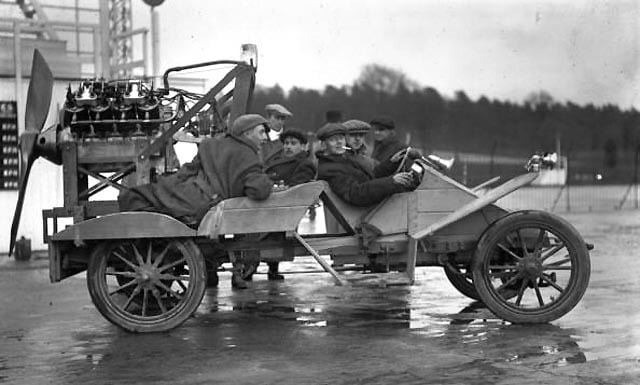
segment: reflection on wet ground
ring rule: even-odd
[[[122,332],[103,319],[91,304],[82,275],[54,285],[49,284],[46,269],[20,268],[0,268],[0,312],[0,383],[65,383],[114,384],[130,383],[335,384],[481,384],[494,383],[517,384],[635,384],[640,376],[640,322],[639,283],[635,272],[639,271],[640,226],[636,217],[610,217],[612,224],[628,230],[605,236],[601,234],[607,218],[596,223],[591,216],[577,216],[571,219],[597,247],[592,256],[593,274],[589,290],[576,309],[551,325],[513,325],[496,318],[480,303],[469,300],[455,291],[439,268],[418,268],[417,284],[410,287],[337,287],[326,273],[288,274],[284,282],[267,281],[262,265],[248,291],[231,291],[228,273],[222,273],[219,288],[209,289],[197,313],[184,325],[166,334],[135,335]],[[317,270],[312,259],[280,264],[284,271]]]

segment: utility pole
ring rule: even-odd
[[[150,6],[151,20],[151,39],[152,61],[152,77],[160,77],[160,45],[159,22],[159,14],[155,6]]]
[[[165,0],[144,0],[145,3],[150,6],[151,24],[151,39],[152,61],[152,77],[160,77],[160,53],[159,18],[159,14],[156,8],[161,5]]]

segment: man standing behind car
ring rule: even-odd
[[[267,104],[265,108],[267,123],[269,130],[268,134],[269,140],[262,144],[261,152],[263,161],[266,169],[283,157],[283,143],[279,138],[283,130],[287,119],[293,116],[291,112],[283,106],[279,104]],[[269,262],[268,280],[281,280],[285,278],[278,272],[279,262]]]
[[[268,129],[269,140],[262,145],[262,158],[265,165],[269,165],[273,157],[277,156],[282,150],[282,143],[279,139],[279,136],[282,132],[285,126],[286,120],[292,117],[293,115],[290,111],[280,104],[267,104],[265,108]]]
[[[366,135],[371,131],[371,126],[367,123],[363,121],[354,119],[342,123],[346,129],[346,140],[347,146],[351,149],[347,151],[352,154],[356,160],[372,171],[376,164],[376,161],[368,155],[365,140]]]
[[[373,151],[371,155],[377,162],[382,162],[391,158],[392,156],[406,147],[398,140],[394,121],[390,118],[386,116],[380,116],[370,120],[371,127],[373,128],[375,139]]]

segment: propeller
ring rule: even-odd
[[[38,137],[44,126],[50,106],[54,79],[50,69],[41,53],[36,49],[34,52],[31,73],[31,79],[28,90],[26,107],[25,112],[25,130],[19,138],[20,166],[19,193],[11,229],[11,233],[9,255],[11,255],[14,248],[29,175],[32,165],[39,155],[36,150],[36,144]]]

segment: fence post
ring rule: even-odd
[[[635,204],[635,208],[638,209],[639,208],[638,195],[638,169],[640,150],[640,144],[636,146],[635,156],[634,171],[634,178],[635,194],[635,198],[634,200]]]
[[[566,191],[566,204],[567,212],[571,212],[570,193],[570,184],[569,163],[570,163],[569,158],[570,155],[568,151],[567,154],[567,161],[565,166],[567,170]]]

